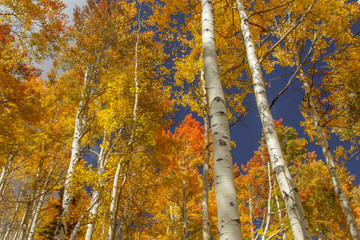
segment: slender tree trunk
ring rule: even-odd
[[[75,126],[73,139],[72,144],[70,164],[67,172],[65,181],[64,186],[64,191],[62,205],[62,214],[61,219],[56,228],[54,240],[65,240],[67,232],[67,222],[69,217],[71,200],[72,200],[72,196],[71,192],[73,176],[75,172],[76,167],[79,161],[81,153],[81,147],[80,142],[83,135],[85,131],[86,125],[87,116],[86,116],[88,104],[87,100],[88,96],[88,89],[89,81],[88,70],[86,70],[84,78],[84,83],[81,95],[81,99],[78,107],[75,122]]]
[[[251,189],[251,187],[249,184],[249,210],[250,226],[250,233],[251,239],[254,239],[254,232],[253,227],[254,225],[252,215],[253,206],[252,205]]]
[[[29,198],[26,205],[27,205],[26,211],[25,212],[24,217],[21,224],[21,228],[20,235],[18,239],[21,240],[26,239],[27,237],[27,231],[26,231],[28,228],[31,213],[33,209],[33,205],[38,191],[38,185],[40,177],[43,167],[44,158],[43,155],[40,159],[39,165],[37,169],[37,171],[34,182],[34,185]]]
[[[23,186],[19,186],[19,195],[17,196],[15,209],[14,213],[12,217],[5,233],[3,239],[10,239],[11,232],[13,232],[15,228],[14,226],[13,228],[13,224],[16,220],[17,214],[19,212],[21,203],[22,191]]]
[[[243,0],[236,0],[237,6],[241,20],[241,28],[245,44],[247,54],[247,58],[252,74],[255,96],[258,109],[261,120],[273,170],[275,176],[280,187],[287,210],[293,234],[295,240],[311,239],[309,228],[300,199],[299,194],[287,167],[282,153],[271,110],[268,103],[265,85],[262,75],[261,69],[256,55],[255,46],[251,34],[248,21],[248,17],[243,4]]]
[[[114,182],[112,191],[110,211],[110,224],[109,229],[108,240],[114,240],[115,236],[116,228],[116,224],[117,210],[118,206],[117,197],[119,194],[117,193],[118,189],[118,183],[120,175],[122,160],[120,160],[117,166],[116,174],[115,174],[114,178]],[[133,114],[133,122],[135,122],[136,124],[137,118],[138,100],[139,90],[138,73],[137,75],[138,67],[138,53],[139,37],[139,33],[137,35],[135,46],[135,53],[134,60],[135,64],[134,69],[134,84],[135,88]],[[129,148],[132,145],[135,132],[135,128],[133,127],[132,127],[130,139],[129,139],[128,144]],[[125,184],[126,179],[126,175],[125,177],[121,187]],[[140,21],[139,22],[139,31],[140,33],[140,26],[141,28]]]
[[[94,189],[93,192],[91,200],[91,205],[95,205],[94,206],[90,211],[89,218],[90,216],[89,222],[87,225],[87,229],[85,237],[85,240],[91,240],[92,235],[94,231],[95,224],[95,220],[98,212],[98,208],[100,204],[98,203],[100,196],[99,190],[97,189],[102,189],[103,185],[101,178],[103,173],[104,173],[107,160],[109,153],[112,149],[109,149],[110,145],[110,136],[109,132],[104,132],[102,147],[100,151],[98,163],[97,174],[100,178],[97,188]]]
[[[118,184],[120,176],[121,169],[122,163],[122,159],[118,162],[117,167],[117,169],[115,174],[114,179],[112,191],[110,207],[110,213],[109,211],[110,217],[110,223],[109,227],[108,240],[114,240],[115,236],[116,226],[116,217],[117,199],[118,193],[117,195],[118,189]]]
[[[101,233],[102,238],[100,239],[104,240],[106,239],[106,235],[107,221],[108,218],[107,217],[108,214],[103,213],[105,212],[105,209],[103,204],[101,207],[101,211],[100,215],[104,216],[103,217],[102,232],[101,230],[102,235]],[[101,214],[102,213],[104,214]]]
[[[183,184],[183,191],[182,214],[183,232],[183,240],[187,240],[188,239],[187,237],[188,233],[187,226],[187,208],[186,191],[186,182],[184,179]]]
[[[268,177],[269,185],[268,202],[267,210],[266,221],[265,228],[262,236],[262,240],[266,240],[266,236],[269,228],[271,217],[271,206],[272,190],[273,186],[272,185],[271,178],[270,167],[270,163],[267,164],[268,170]]]
[[[284,228],[284,225],[282,216],[282,212],[280,206],[279,200],[277,195],[275,195],[275,201],[277,206],[279,218],[281,228]],[[286,232],[285,230],[282,234],[282,240],[286,240]]]
[[[82,224],[82,222],[85,216],[85,213],[90,212],[91,212],[94,207],[98,207],[99,203],[98,204],[99,198],[96,198],[96,200],[91,202],[91,203],[86,210],[87,211],[84,211],[78,220],[77,223],[73,229],[72,234],[71,232],[69,240],[74,240],[76,237],[79,231]]]
[[[172,230],[173,223],[174,217],[173,208],[171,200],[169,202],[169,221],[167,225],[167,235],[169,235]],[[170,196],[171,194],[171,188],[170,190]]]
[[[348,200],[342,188],[335,163],[329,146],[325,131],[322,125],[314,102],[311,93],[311,87],[303,70],[300,65],[300,59],[297,57],[296,61],[298,66],[300,66],[299,75],[300,80],[302,83],[305,94],[304,101],[305,99],[305,106],[309,111],[315,127],[319,137],[319,142],[323,152],[324,156],[334,188],[337,197],[340,203],[341,208],[346,219],[352,238],[357,240],[360,239],[360,232]]]
[[[74,240],[76,236],[77,235],[79,230],[81,226],[81,221],[83,220],[84,214],[82,214],[80,218],[77,222],[70,235],[69,240]]]
[[[34,211],[33,214],[31,222],[31,226],[29,231],[28,240],[33,240],[34,238],[37,222],[40,212],[42,206],[44,202],[46,194],[45,194],[50,181],[51,175],[56,165],[56,159],[54,158],[52,162],[51,166],[47,175],[45,181],[43,188],[40,194],[42,194],[41,195]]]
[[[218,217],[218,228],[220,240],[231,239],[231,240],[242,239],[239,210],[237,196],[234,182],[232,154],[228,121],[228,117],[225,100],[219,74],[218,68],[215,38],[213,10],[213,4],[212,0],[201,0],[202,8],[202,36],[205,78],[209,104],[213,145],[214,173],[214,180]]]
[[[0,178],[0,202],[2,201],[4,192],[5,192],[6,186],[6,176],[8,173],[12,165],[15,155],[15,153],[18,148],[18,146],[16,146],[14,150],[9,156],[3,167]]]
[[[211,238],[210,229],[210,225],[208,209],[209,187],[209,171],[210,149],[210,142],[209,129],[208,110],[206,85],[204,77],[204,72],[202,68],[201,75],[201,80],[203,91],[203,96],[204,118],[203,116],[204,124],[204,154],[203,177],[202,200],[202,211],[203,233],[203,240],[210,240]]]

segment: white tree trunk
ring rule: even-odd
[[[115,238],[117,210],[118,183],[120,175],[121,169],[122,159],[121,159],[118,164],[114,179],[112,191],[110,210],[110,223],[108,236],[108,240],[112,240]],[[137,119],[138,100],[139,90],[139,85],[137,72],[138,70],[138,52],[139,38],[139,34],[138,32],[135,45],[135,49],[134,64],[135,62],[134,71],[134,84],[135,88],[133,114],[133,122],[136,123]],[[132,132],[128,142],[128,146],[132,145],[135,132],[135,129],[133,125],[132,127]],[[125,184],[126,178],[126,176],[125,176],[121,187]],[[139,27],[138,31],[140,32],[140,19],[139,22]]]
[[[210,225],[208,209],[209,187],[209,171],[210,149],[210,142],[209,129],[208,110],[206,85],[204,77],[204,72],[202,68],[201,75],[201,80],[203,91],[203,98],[204,118],[203,116],[204,122],[204,156],[203,173],[203,177],[202,200],[202,211],[203,233],[203,240],[210,240],[211,238],[210,229]]]
[[[18,239],[22,240],[27,238],[27,231],[26,231],[28,228],[30,218],[32,214],[33,206],[38,190],[38,185],[43,166],[44,158],[45,157],[41,156],[40,161],[38,166],[37,171],[35,178],[33,187],[31,191],[30,196],[26,204],[26,210],[24,214],[24,217],[21,224],[21,228],[20,235]]]
[[[110,222],[108,236],[108,240],[114,240],[116,236],[116,226],[117,226],[116,222],[118,207],[118,203],[119,197],[121,193],[122,192],[118,193],[118,184],[120,176],[122,160],[121,159],[117,166],[117,170],[114,178],[114,182],[112,192],[111,198],[110,213],[109,211],[110,217]],[[121,185],[121,189],[122,189],[126,181],[126,175],[125,175]]]
[[[72,196],[71,192],[73,177],[75,170],[80,158],[81,152],[81,139],[85,131],[86,126],[86,122],[87,116],[86,116],[88,104],[87,100],[88,96],[88,89],[89,81],[88,70],[86,70],[84,78],[84,83],[81,95],[81,99],[78,107],[75,122],[75,126],[73,139],[72,144],[70,164],[68,168],[64,185],[64,191],[62,205],[62,215],[61,220],[57,226],[55,233],[54,240],[65,240],[67,231],[67,222],[69,217],[71,200],[72,200]]]
[[[116,212],[117,198],[118,184],[120,176],[122,159],[120,160],[117,165],[116,173],[115,173],[113,185],[112,190],[111,201],[110,206],[110,210],[109,215],[110,213],[110,223],[109,227],[108,240],[113,240],[115,237],[116,217]]]
[[[202,37],[205,77],[209,103],[213,146],[214,172],[214,180],[218,217],[218,228],[220,240],[231,239],[231,240],[242,239],[239,209],[233,174],[233,169],[232,154],[228,121],[228,117],[225,100],[219,74],[218,67],[215,41],[215,37],[213,13],[213,4],[211,0],[202,0]]]
[[[52,173],[56,165],[56,162],[55,157],[52,162],[51,166],[47,175],[45,181],[43,188],[40,194],[42,194],[41,195],[34,211],[32,214],[33,216],[32,215],[31,225],[28,237],[28,240],[33,240],[34,238],[37,222],[40,212],[42,206],[44,202],[48,185],[49,184]]]
[[[275,200],[277,207],[279,218],[281,228],[284,228],[284,225],[282,216],[282,212],[280,206],[279,200],[277,195],[275,195]],[[282,240],[286,240],[286,232],[285,230],[282,234]]]
[[[110,145],[110,133],[105,131],[104,133],[102,147],[99,156],[98,161],[97,174],[100,178],[98,185],[98,189],[102,189],[103,184],[101,180],[101,177],[105,170],[106,163],[111,149],[109,149]],[[91,240],[92,235],[94,231],[95,224],[95,220],[98,212],[98,208],[100,204],[98,203],[100,196],[100,192],[96,189],[94,189],[93,192],[90,205],[94,205],[94,207],[90,209],[89,219],[90,217],[89,222],[87,225],[87,229],[85,237],[85,240]]]
[[[268,176],[269,186],[268,201],[266,221],[265,228],[262,236],[262,240],[266,240],[266,236],[270,225],[271,215],[271,206],[272,190],[273,186],[272,185],[271,178],[270,167],[270,163],[267,164],[268,170]]]
[[[168,236],[173,229],[173,222],[175,222],[176,221],[174,212],[172,204],[172,202],[170,199],[169,204],[169,221],[167,225],[167,234]],[[170,190],[170,197],[171,195],[171,188]]]
[[[300,67],[299,73],[302,84],[305,91],[305,95],[304,99],[305,101],[305,105],[308,109],[319,137],[319,140],[329,172],[332,182],[334,187],[335,193],[340,203],[341,208],[345,217],[351,234],[353,239],[360,239],[360,232],[348,200],[342,188],[340,180],[338,174],[328,142],[325,131],[321,124],[320,118],[319,118],[313,98],[311,94],[311,87],[304,72],[302,68]],[[297,60],[297,65],[300,66],[299,57]]]
[[[0,178],[0,202],[2,201],[4,192],[5,192],[6,186],[6,176],[8,173],[12,165],[15,155],[15,153],[18,148],[18,146],[15,146],[14,150],[9,156],[3,167]]]
[[[13,215],[7,227],[7,229],[4,235],[3,239],[12,239],[10,238],[11,232],[13,232],[15,228],[14,226],[13,228],[13,223],[15,222],[17,217],[17,213],[19,212],[21,205],[20,203],[22,203],[21,199],[22,197],[22,191],[23,187],[21,184],[19,187],[19,195],[17,196],[15,210]]]
[[[292,178],[286,165],[280,146],[271,110],[268,103],[265,85],[262,75],[261,69],[256,55],[255,46],[251,34],[248,21],[248,17],[243,4],[243,0],[236,0],[237,6],[241,20],[241,28],[245,44],[247,55],[247,59],[251,70],[255,95],[257,106],[261,120],[273,170],[283,196],[284,201],[286,206],[293,234],[295,240],[311,239],[309,228],[300,199],[299,194],[295,186]]]

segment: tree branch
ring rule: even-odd
[[[288,2],[287,3],[281,4],[270,9],[268,9],[260,11],[255,12],[249,15],[248,18],[249,18],[255,15],[259,14],[264,13],[275,10],[275,9],[280,8],[291,3],[295,1],[296,0],[292,0]]]
[[[292,76],[285,87],[284,88],[275,98],[272,102],[270,106],[270,108],[271,108],[281,95],[287,90],[291,83],[294,78],[298,72],[302,67],[306,61],[306,60],[310,55],[313,51],[312,52],[314,44],[316,38],[316,34],[315,33],[314,39],[307,54],[304,59],[299,65],[297,69]]]
[[[289,30],[281,39],[276,42],[272,48],[260,59],[259,63],[261,66],[261,64],[275,48],[281,44],[292,31],[296,29],[305,18],[306,16],[310,11],[313,5],[313,2],[309,7],[308,9],[298,22],[291,28]]]

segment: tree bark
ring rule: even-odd
[[[51,166],[47,175],[45,181],[43,188],[40,194],[42,194],[41,195],[34,211],[32,214],[33,214],[31,222],[31,226],[29,231],[28,240],[33,240],[34,238],[37,222],[40,212],[42,206],[44,202],[48,185],[49,184],[51,175],[56,165],[56,162],[55,157],[52,162]]]
[[[86,122],[87,116],[86,116],[88,104],[87,100],[88,96],[88,89],[89,81],[88,70],[86,70],[84,78],[84,82],[82,91],[81,95],[81,99],[78,107],[75,122],[75,126],[73,139],[72,144],[70,164],[67,172],[65,181],[64,186],[64,191],[62,205],[62,214],[61,219],[56,228],[54,240],[65,240],[67,231],[67,221],[69,217],[71,200],[72,200],[71,188],[73,175],[74,175],[76,167],[79,161],[81,153],[81,147],[80,142],[83,135],[85,131],[86,126]]]
[[[282,219],[282,214],[280,206],[279,200],[277,195],[275,195],[275,200],[277,207],[279,218],[281,228],[284,228],[283,217]],[[286,232],[285,230],[282,234],[282,240],[286,240]]]
[[[228,121],[228,117],[225,100],[219,74],[218,68],[215,38],[213,10],[213,4],[212,0],[202,0],[202,36],[205,78],[208,96],[213,145],[214,173],[214,180],[218,217],[218,228],[220,240],[231,239],[242,239],[239,210],[237,196],[234,182],[232,154]]]
[[[121,159],[118,164],[117,167],[116,173],[114,177],[114,181],[113,186],[111,199],[110,214],[110,224],[109,229],[108,240],[112,240],[115,238],[116,226],[116,219],[118,204],[118,198],[117,200],[118,192],[117,194],[118,188],[118,182],[119,180],[121,167],[123,159]],[[136,123],[137,119],[138,102],[139,88],[138,73],[137,75],[138,67],[138,52],[139,38],[139,34],[138,32],[135,45],[135,49],[134,64],[135,62],[134,71],[134,80],[135,92],[134,97],[133,118],[133,122]],[[132,126],[131,131],[131,135],[128,141],[128,142],[127,146],[130,147],[132,145],[135,132],[135,130],[134,126]],[[125,184],[126,178],[126,176],[125,176],[121,187]],[[139,22],[139,27],[138,31],[140,32],[140,26],[141,28],[140,21]]]
[[[360,232],[348,200],[342,188],[335,163],[331,152],[324,128],[323,128],[314,102],[311,93],[311,87],[303,70],[300,64],[300,60],[297,56],[297,64],[300,68],[299,73],[299,78],[302,84],[305,94],[304,101],[305,99],[305,106],[309,111],[319,138],[319,142],[326,162],[334,189],[336,195],[340,203],[340,205],[344,215],[352,237],[354,239],[360,239]]]
[[[117,169],[115,174],[114,179],[111,198],[110,210],[109,215],[110,213],[110,222],[108,236],[108,240],[113,240],[115,239],[116,225],[116,216],[118,200],[117,198],[118,196],[118,184],[120,176],[121,169],[122,163],[122,159],[118,162],[117,167]],[[126,178],[125,177],[123,182],[124,183]],[[121,188],[123,185],[122,183],[122,185]]]
[[[30,197],[29,198],[26,204],[26,210],[24,214],[24,217],[21,224],[21,228],[20,235],[18,239],[22,240],[27,238],[27,232],[26,230],[28,229],[29,221],[31,220],[30,216],[31,217],[33,211],[33,207],[36,197],[38,190],[38,186],[41,173],[43,168],[44,156],[41,156],[34,182],[34,185],[31,191]]]
[[[265,85],[262,75],[261,69],[256,54],[255,47],[250,30],[248,21],[248,17],[243,4],[243,0],[236,0],[237,6],[241,20],[241,28],[245,44],[247,55],[247,59],[251,70],[255,95],[257,106],[261,120],[272,167],[275,176],[279,185],[287,210],[294,238],[295,240],[311,239],[309,228],[300,199],[299,194],[287,167],[282,153],[271,110],[268,103]]]
[[[102,147],[100,151],[98,163],[97,173],[100,178],[97,188],[102,189],[103,185],[101,178],[103,173],[104,173],[107,160],[109,153],[111,150],[109,149],[110,145],[110,136],[109,132],[104,132]],[[91,240],[93,232],[94,232],[95,223],[94,222],[98,212],[98,208],[100,204],[98,203],[100,196],[99,190],[95,189],[94,188],[91,200],[91,205],[95,205],[91,208],[89,216],[89,222],[87,225],[87,229],[85,237],[85,240]]]
[[[3,237],[3,239],[10,239],[11,232],[13,232],[15,228],[14,226],[13,228],[13,223],[15,222],[17,217],[17,213],[20,211],[22,194],[23,187],[21,184],[19,187],[19,195],[17,196],[15,210],[13,215],[9,223],[6,231]],[[16,233],[15,234],[16,236]]]
[[[209,125],[208,114],[207,93],[205,83],[204,72],[202,68],[201,75],[201,82],[203,90],[203,96],[204,118],[203,116],[204,124],[204,153],[203,176],[202,199],[202,211],[203,233],[203,240],[210,240],[211,238],[210,229],[210,225],[208,209],[209,187],[209,170],[210,150],[210,146]]]
[[[15,156],[15,154],[18,148],[16,145],[13,151],[9,156],[3,167],[2,172],[0,178],[0,202],[2,201],[4,192],[6,188],[6,176],[10,170],[11,167]]]
[[[268,170],[268,176],[269,186],[268,201],[267,212],[265,228],[261,238],[262,240],[266,240],[266,236],[269,228],[271,216],[271,207],[272,189],[273,187],[271,181],[270,164],[270,163],[267,164]]]

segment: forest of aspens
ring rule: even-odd
[[[59,0],[0,0],[0,240],[84,239],[89,240],[141,239],[267,240],[360,239],[360,191],[357,167],[360,150],[360,1],[329,0],[90,0],[72,10],[72,16],[65,14],[66,4]],[[233,131],[247,127],[257,138],[250,139]],[[291,112],[282,99],[286,93],[292,103]],[[256,146],[252,150],[241,143],[254,141]],[[286,121],[292,112],[299,114],[295,121]],[[284,115],[273,114],[274,106],[280,108]],[[257,121],[259,127],[250,130],[251,122]],[[251,111],[255,112],[256,118],[248,118]],[[41,67],[51,62],[51,68]]]

